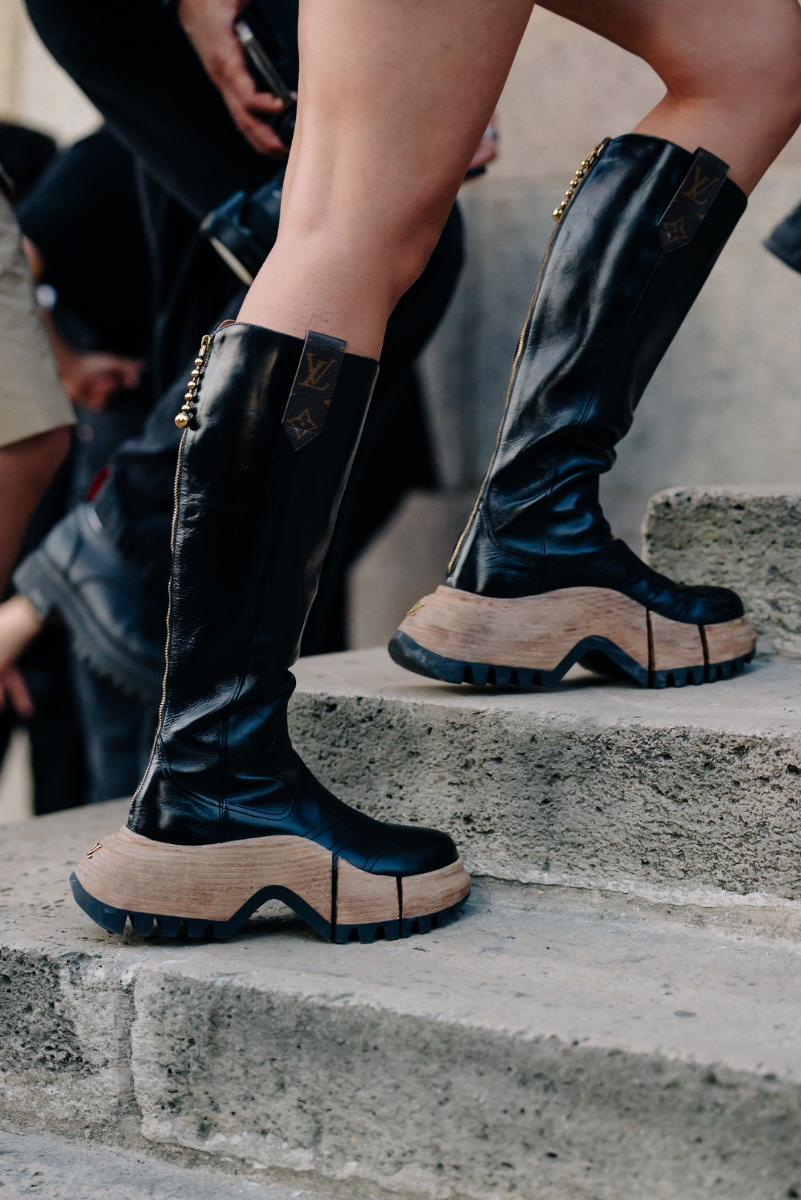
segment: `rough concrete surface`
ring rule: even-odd
[[[645,524],[645,544],[647,560],[655,568],[686,583],[722,585],[736,590],[741,596],[760,639],[760,649],[801,658],[801,486],[786,485],[760,488],[675,488],[657,494],[649,501]]]
[[[473,873],[523,881],[613,888],[669,900],[718,904],[755,892],[797,901],[801,896],[801,668],[789,660],[763,658],[734,680],[691,688],[648,691],[612,683],[576,669],[561,687],[513,693],[443,685],[411,674],[393,665],[383,650],[302,659],[297,668],[299,684],[291,714],[293,733],[312,767],[329,788],[383,819],[435,825],[452,833]]]
[[[187,944],[107,936],[71,903],[65,879],[77,856],[125,817],[119,802],[35,820],[0,833],[0,1125],[8,1122],[162,1155],[172,1146],[224,1170],[260,1171],[284,1184],[298,1171],[299,1187],[375,1188],[433,1196],[466,1195],[485,1200],[515,1191],[528,1200],[640,1200],[644,1194],[662,1200],[779,1200],[801,1184],[801,946],[774,929],[772,937],[755,936],[744,908],[726,911],[653,906],[630,896],[479,880],[462,918],[441,931],[392,944],[329,946],[284,912],[264,913],[229,943]]]
[[[40,1197],[44,1200],[231,1200],[247,1196],[255,1200],[294,1200],[306,1194],[296,1188],[265,1185],[255,1178],[228,1177],[219,1171],[193,1170],[153,1160],[142,1154],[109,1149],[84,1139],[82,1143],[20,1130],[0,1130],[0,1184],[2,1200],[22,1200],[29,1197]]]
[[[530,1197],[785,1195],[801,1168],[801,1110],[795,1070],[801,1023],[794,1000],[801,977],[801,956],[795,946],[765,946],[619,919],[607,925],[602,915],[561,913],[544,904],[532,911],[489,908],[479,900],[462,920],[428,940],[348,948],[337,961],[319,942],[288,937],[267,947],[251,942],[187,954],[143,973],[136,986],[133,1067],[144,1130],[152,1138],[283,1166],[374,1180],[386,1187],[446,1195],[453,1190],[484,1197],[514,1191]]]

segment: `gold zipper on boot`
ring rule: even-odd
[[[179,447],[173,489],[174,503],[171,530],[171,552],[174,552],[178,507],[178,491],[183,452],[186,436],[185,429],[191,419],[192,410],[201,378],[207,362],[212,343],[212,337],[204,334],[188,387],[183,408],[176,418],[176,425],[184,430]],[[159,709],[159,730],[166,699],[167,670],[166,663],[169,651],[170,636],[171,596],[171,579],[168,584],[167,637],[165,651],[165,671],[163,681],[162,697]]]
[[[181,411],[175,416],[175,423],[178,428],[184,429],[190,424],[197,392],[206,363],[212,340],[210,335],[205,335],[202,340],[199,354],[194,363],[194,368],[187,386],[187,391]]]
[[[594,147],[587,159],[583,160],[570,183],[562,201],[552,214],[555,221],[559,222],[583,180],[597,161],[609,140],[605,139]]]
[[[184,405],[175,419],[175,423],[183,432],[179,445],[173,489],[173,514],[171,528],[171,551],[174,551],[177,516],[179,482],[186,431],[191,419],[196,395],[212,344],[212,336],[204,335],[184,400]],[[162,687],[162,694],[158,712],[158,721],[156,735],[147,768],[142,781],[147,777],[155,751],[157,738],[162,726],[164,708],[166,703],[167,667],[170,643],[170,624],[172,601],[170,578],[168,585],[167,633],[165,647],[165,666]],[[131,810],[136,801],[141,786],[141,781],[131,801]]]
[[[566,193],[565,198],[552,215],[557,223],[557,227],[553,230],[546,249],[531,298],[526,319],[519,339],[507,391],[503,415],[499,425],[492,457],[486,473],[474,502],[468,521],[457,542],[447,568],[448,574],[452,572],[461,549],[474,520],[492,470],[499,446],[502,432],[519,364],[545,268],[549,260],[557,233],[559,223],[578,192],[583,181],[597,162],[611,139],[605,138],[602,142],[598,143],[576,173]]]

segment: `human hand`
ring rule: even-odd
[[[70,356],[59,356],[59,365],[62,383],[66,392],[76,406],[99,412],[105,411],[112,397],[121,389],[134,389],[139,385],[144,367],[143,361],[103,352],[79,352],[73,350]]]
[[[17,667],[11,666],[0,672],[0,713],[10,707],[16,716],[24,720],[30,719],[35,714],[35,707],[24,679]]]
[[[44,624],[44,620],[26,597],[19,593],[0,605],[0,676],[4,677],[7,671],[12,668],[15,661],[40,632]]]
[[[289,152],[272,128],[263,118],[284,111],[283,102],[271,93],[258,91],[246,64],[244,54],[233,29],[233,22],[246,5],[247,0],[178,0],[178,18],[208,74],[219,90],[237,127],[256,151],[269,157],[284,160]]]
[[[56,359],[62,384],[67,394],[76,406],[99,412],[105,411],[112,397],[121,389],[133,389],[139,386],[145,364],[142,360],[134,359],[108,352],[78,351],[64,338],[47,310],[40,310]]]

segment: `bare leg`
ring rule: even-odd
[[[748,195],[801,122],[801,6],[794,0],[646,0],[541,0],[541,6],[587,27],[647,61],[664,82],[668,93],[634,131],[663,138],[692,151],[701,146],[729,163],[731,177]]]
[[[348,340],[350,352],[378,358],[386,322],[398,299],[418,276],[437,241],[479,139],[495,107],[529,17],[533,0],[305,0],[301,0],[300,41],[302,63],[298,128],[293,145],[278,241],[241,308],[241,319],[302,337],[310,327]]]
[[[302,68],[300,123],[290,160],[279,239],[242,306],[241,319],[302,337],[310,327],[348,339],[350,352],[378,357],[388,312],[421,270],[437,238],[481,132],[494,107],[530,13],[529,0],[302,0],[300,33]],[[667,96],[636,129],[692,149],[700,145],[730,163],[732,179],[748,192],[801,121],[801,11],[796,0],[595,0],[548,0],[545,6],[596,31],[646,59],[667,83]]]

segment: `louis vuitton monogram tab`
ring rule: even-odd
[[[320,434],[326,419],[347,348],[348,342],[309,330],[306,337],[298,368],[282,421],[282,427],[295,451],[299,450]]]
[[[700,147],[696,152],[688,173],[661,219],[659,227],[662,252],[667,253],[687,245],[692,239],[726,179],[729,169],[728,165]]]

